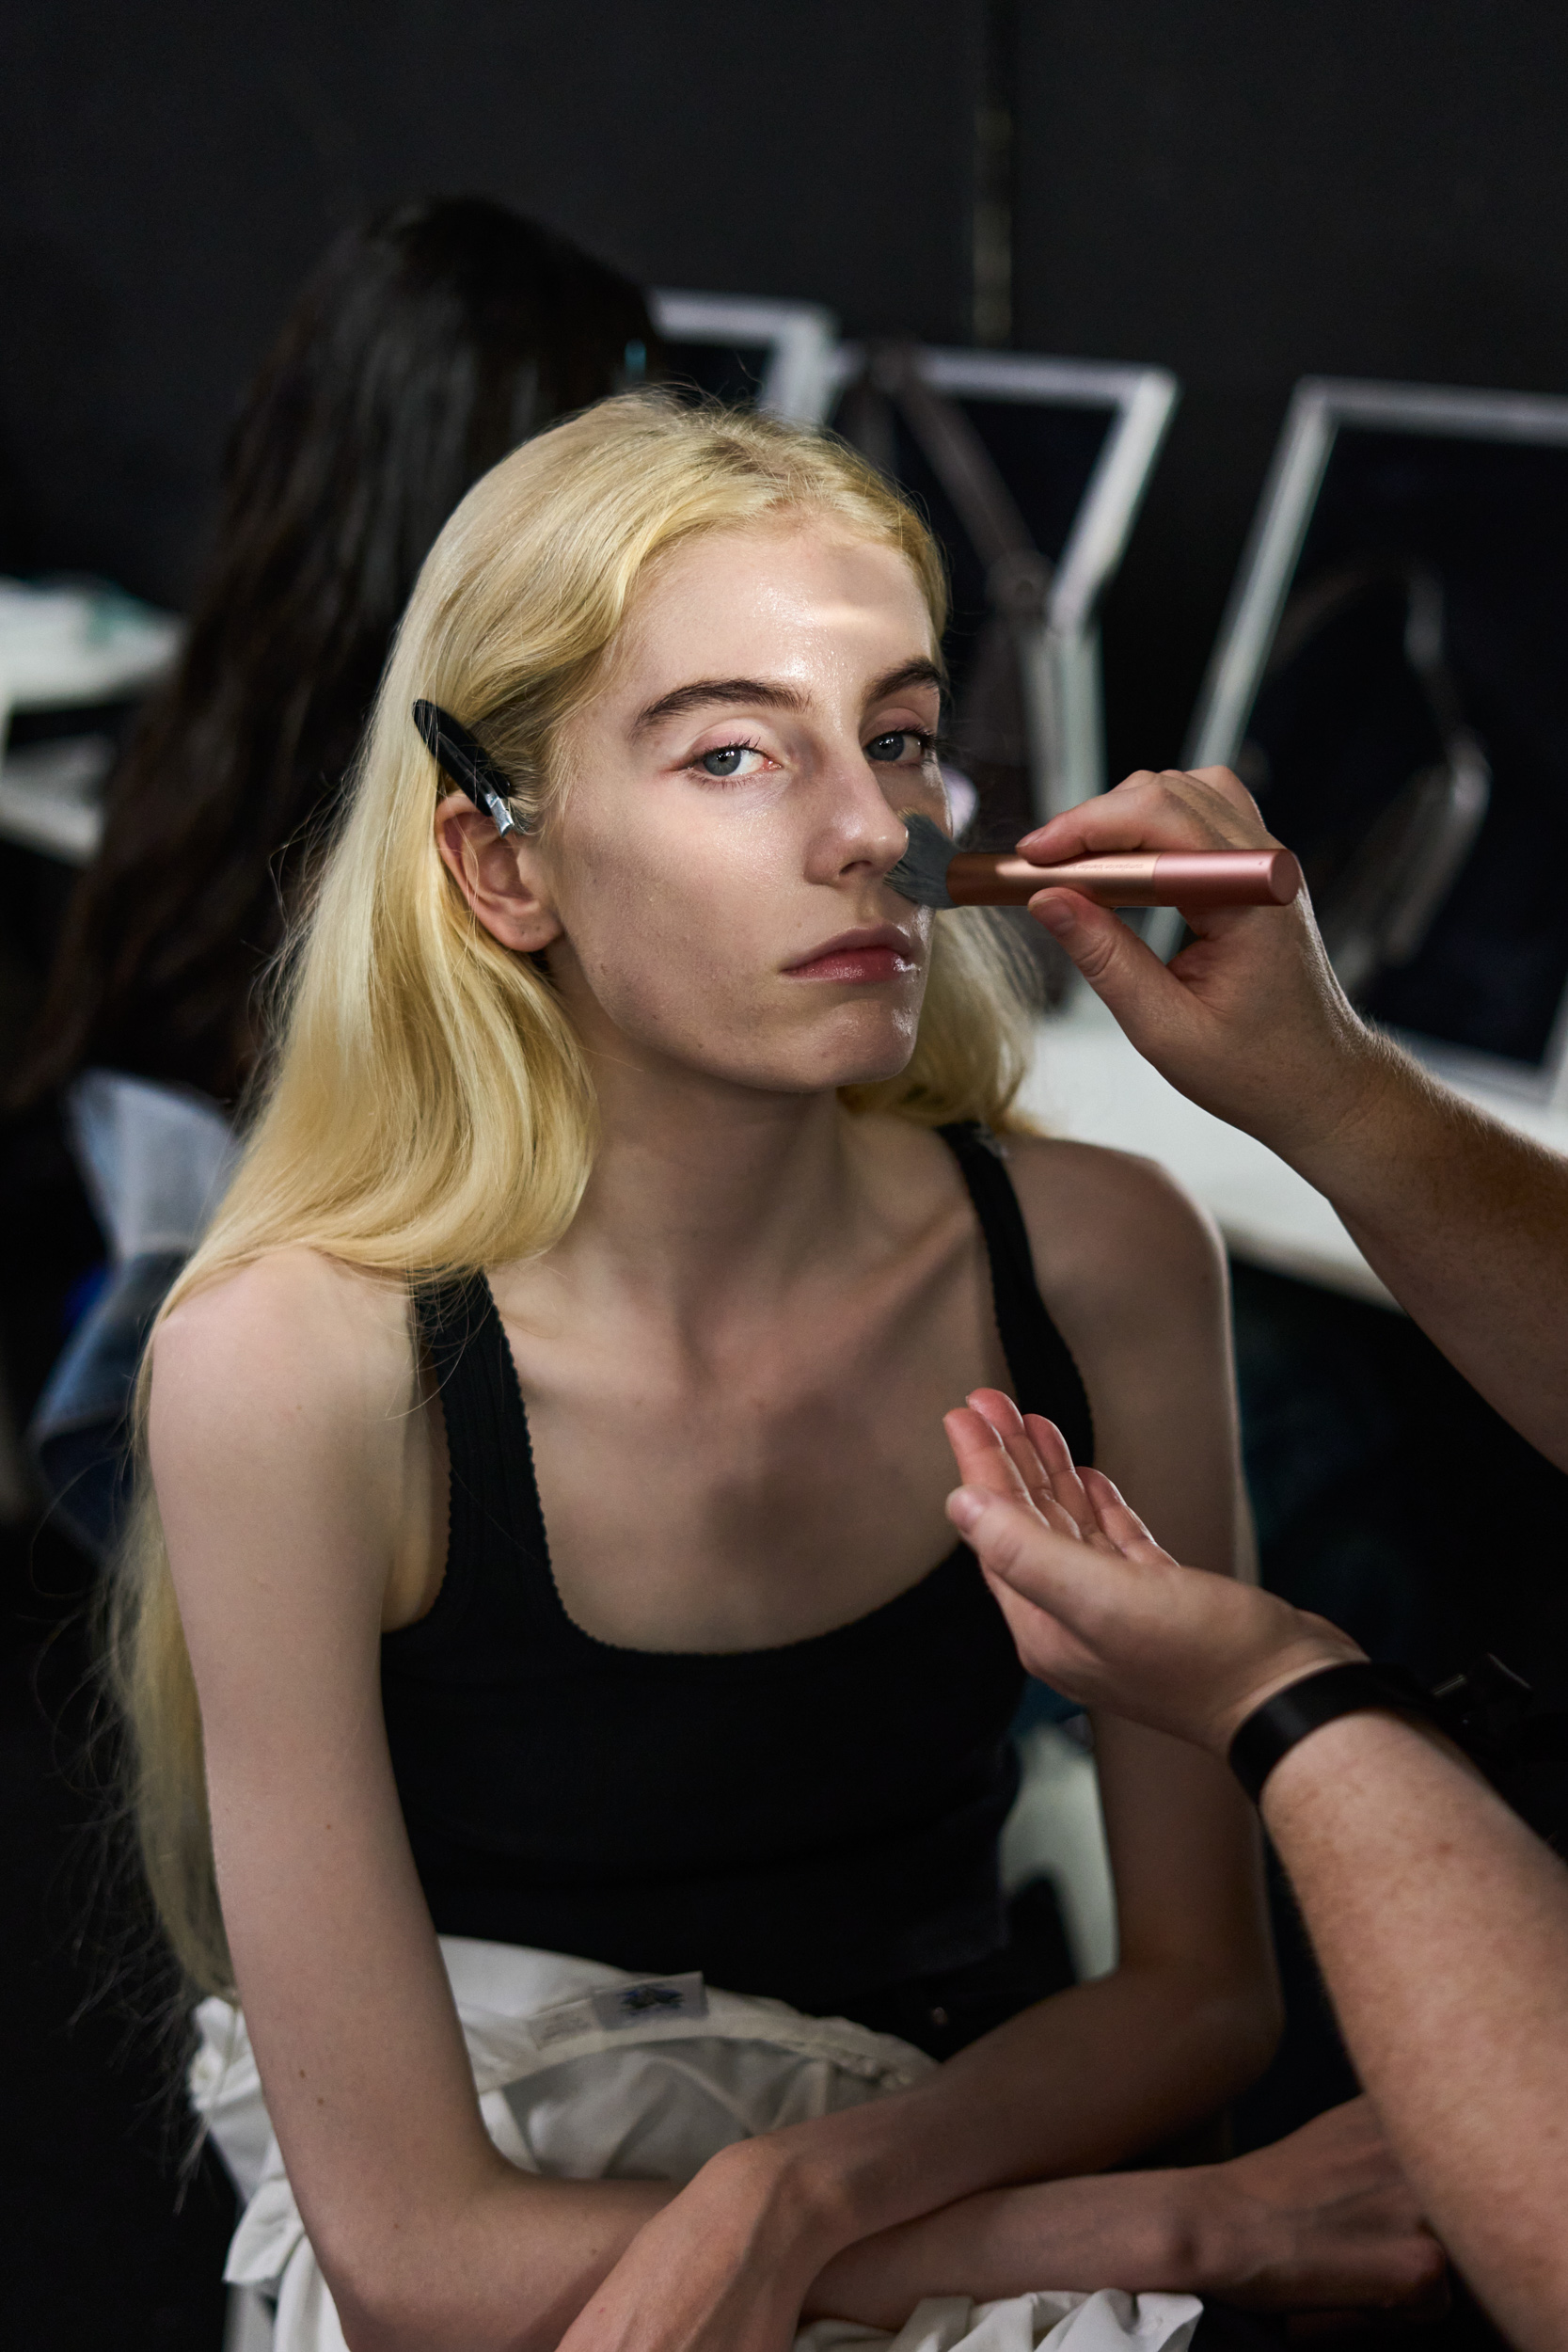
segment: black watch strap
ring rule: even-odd
[[[1441,1724],[1441,1710],[1415,1677],[1397,1665],[1357,1661],[1323,1668],[1279,1691],[1244,1719],[1233,1736],[1227,1753],[1228,1764],[1254,1803],[1258,1803],[1268,1776],[1290,1749],[1313,1731],[1342,1715],[1374,1708],[1416,1715]]]

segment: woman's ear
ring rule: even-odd
[[[453,792],[438,804],[435,820],[438,851],[478,921],[502,945],[518,953],[536,953],[562,935],[562,926],[548,901],[534,846],[526,835],[499,834],[491,818],[477,812],[466,795]]]

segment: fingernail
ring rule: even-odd
[[[1068,894],[1051,891],[1029,902],[1029,911],[1036,920],[1055,936],[1066,937],[1076,926],[1076,914]]]
[[[949,1518],[961,1532],[968,1533],[975,1526],[985,1511],[988,1499],[983,1491],[961,1486],[948,1495],[945,1510]]]
[[[1032,849],[1043,840],[1047,828],[1041,827],[1030,832],[1021,838],[1016,845],[1017,852],[1027,857]]]

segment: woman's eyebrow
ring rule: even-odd
[[[673,690],[640,711],[631,730],[635,737],[666,720],[681,716],[705,706],[752,704],[798,711],[806,708],[808,698],[800,689],[782,683],[741,677],[695,681]]]
[[[709,706],[756,705],[795,711],[806,709],[809,698],[801,690],[788,684],[744,677],[693,681],[672,691],[641,709],[632,725],[634,738],[664,722]],[[942,692],[945,681],[940,666],[927,656],[903,662],[871,684],[866,696],[868,706],[911,687],[930,686]]]
[[[942,693],[947,689],[945,675],[939,664],[928,657],[922,657],[897,666],[872,684],[866,698],[868,705],[883,700],[903,690],[922,686],[930,686]]]

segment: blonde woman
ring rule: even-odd
[[[636,395],[609,402],[522,447],[470,491],[430,554],[389,661],[349,811],[298,949],[271,1087],[221,1216],[162,1314],[150,1358],[150,1489],[121,1590],[117,1658],[136,1753],[143,1851],[171,1940],[198,1987],[239,1998],[296,2207],[349,2344],[777,2352],[814,2311],[896,2328],[927,2291],[1192,2283],[1186,2239],[1088,2185],[985,2193],[1104,2168],[1216,2111],[1266,2060],[1277,2019],[1251,1834],[1221,1766],[1175,1741],[1106,1717],[1095,1729],[1121,1928],[1114,1973],[1040,2002],[1006,1947],[995,1866],[1021,1670],[970,1554],[951,1548],[941,1413],[956,1393],[998,1385],[1088,1447],[1185,1559],[1230,1573],[1243,1549],[1223,1264],[1191,1207],[1147,1164],[1014,1130],[1021,1018],[977,918],[919,911],[886,887],[911,807],[940,818],[941,566],[920,521],[850,453],[776,424]],[[531,2178],[486,2134],[437,1936],[678,1976],[896,2033],[940,2058],[900,2090],[721,2149],[689,2182]],[[417,700],[444,715],[438,765],[410,716]]]

